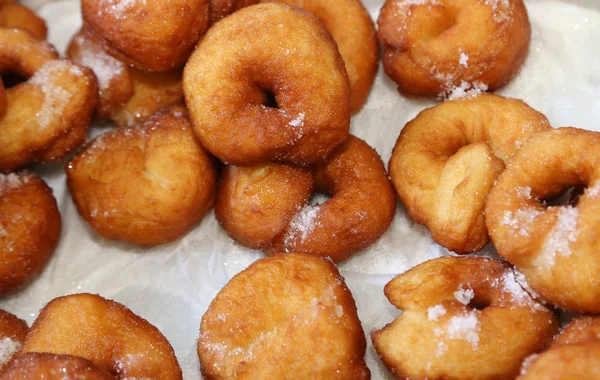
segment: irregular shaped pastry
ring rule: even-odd
[[[332,259],[337,262],[342,261],[373,243],[388,229],[395,213],[396,202],[394,193],[379,155],[365,142],[351,135],[327,160],[314,169],[314,186],[317,191],[332,196],[325,203],[313,206],[308,204],[313,191],[313,178],[307,169],[270,163],[252,167],[229,167],[225,169],[219,188],[216,216],[229,235],[243,244],[254,249],[262,249],[268,253],[289,252],[304,252]]]
[[[27,323],[14,315],[3,310],[0,310],[0,371],[10,364],[15,355],[19,352],[28,330]],[[0,379],[5,378],[0,375]]]
[[[356,113],[362,108],[368,97],[378,69],[379,61],[379,46],[374,25],[368,12],[360,0],[262,0],[262,2],[278,2],[302,8],[317,17],[325,26],[336,42],[346,67],[351,90],[351,104],[352,112]]]
[[[394,187],[412,219],[427,226],[436,242],[454,252],[464,254],[481,250],[489,241],[484,212],[487,196],[497,177],[504,169],[506,163],[529,137],[551,128],[545,116],[531,108],[524,102],[495,95],[484,94],[474,98],[448,101],[423,111],[405,126],[397,141],[389,163],[389,169]]]
[[[61,231],[61,217],[55,200],[50,189],[43,180],[32,174],[26,173],[0,175],[0,294],[6,294],[14,291],[34,280],[46,266],[58,243]]]
[[[185,99],[197,134],[205,147],[222,161],[235,165],[250,165],[260,163],[271,159],[305,165],[321,160],[348,136],[350,115],[350,91],[343,61],[332,38],[319,21],[303,10],[280,4],[271,3],[251,6],[238,11],[212,27],[203,39],[185,67],[183,78]]]
[[[112,376],[107,372],[96,367],[91,361],[78,357],[67,355],[56,355],[45,353],[28,353],[19,357],[4,371],[0,375],[1,380],[41,379],[48,380],[114,380],[117,378]]]
[[[353,298],[334,264],[324,259],[304,254],[290,253],[259,260],[237,275],[223,288],[212,302],[202,319],[198,350],[203,378],[210,380],[217,379],[302,378],[329,379],[369,379],[369,371],[363,359],[366,343]]]
[[[526,57],[531,37],[531,28],[525,6],[522,0],[387,0],[381,10],[378,23],[378,37],[384,49],[383,62],[385,71],[398,85],[399,91],[406,94],[448,97],[454,91],[493,90],[503,86],[517,73]]]
[[[22,5],[10,3],[4,4],[0,2],[0,27],[9,29],[16,28],[25,30],[32,34],[36,39],[45,40],[47,36],[47,29],[45,21],[28,8]]]
[[[256,4],[260,1],[258,0],[210,0],[211,12],[211,24],[216,22],[234,12],[244,7]]]
[[[551,340],[558,327],[558,321],[552,312],[534,299],[528,291],[522,275],[503,262],[479,257],[444,257],[426,262],[396,277],[385,286],[385,294],[392,304],[404,312],[395,321],[380,330],[371,333],[374,346],[386,365],[398,379],[506,379],[515,377],[524,358],[543,349]]]
[[[152,119],[139,126],[114,130],[104,134],[87,145],[67,166],[67,183],[79,212],[86,221],[104,237],[144,245],[155,245],[170,242],[185,234],[202,219],[204,215],[213,205],[216,185],[216,171],[213,160],[197,140],[183,108],[176,108],[157,115]]]
[[[600,247],[597,233],[600,226],[600,133],[571,128],[562,128],[540,134],[529,140],[515,156],[490,193],[486,209],[488,230],[499,254],[519,268],[527,278],[532,287],[544,299],[564,309],[598,313],[600,309],[600,289],[596,284],[600,274],[600,259],[596,253]],[[587,185],[587,189],[579,199],[576,206],[547,206],[542,201],[576,185]]]
[[[31,352],[78,356],[88,360],[101,369],[120,378],[137,378],[163,380],[182,379],[182,373],[171,345],[157,328],[119,303],[91,294],[78,294],[57,298],[48,303],[41,311],[26,337],[20,356]]]
[[[173,0],[169,1],[157,0],[132,1],[116,0],[82,0],[81,6],[84,27],[98,39],[112,56],[145,71],[169,71],[183,66],[197,43],[206,31],[210,21],[210,13],[209,0]]]

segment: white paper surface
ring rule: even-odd
[[[46,303],[57,296],[82,292],[96,293],[124,304],[159,328],[174,347],[186,379],[200,379],[196,345],[201,317],[212,299],[231,277],[262,256],[259,252],[250,251],[233,242],[218,225],[211,211],[200,225],[179,241],[151,249],[145,249],[104,239],[89,227],[78,214],[66,188],[63,164],[40,166],[33,169],[44,177],[53,189],[63,217],[63,230],[61,242],[46,270],[38,280],[22,291],[0,301],[0,308],[13,312],[31,324]],[[595,0],[526,0],[534,34],[529,55],[519,76],[497,93],[522,99],[546,115],[555,127],[570,125],[600,131],[600,50],[597,42],[600,37],[600,4]],[[411,222],[400,206],[392,226],[376,244],[339,267],[355,297],[369,345],[366,358],[374,379],[387,379],[392,377],[378,359],[368,337],[369,331],[391,322],[398,313],[387,301],[383,294],[383,286],[394,276],[425,260],[447,254],[445,250],[432,242],[426,229]],[[423,108],[433,105],[436,101],[408,99],[398,94],[395,85],[380,69],[379,73],[367,105],[352,121],[352,133],[364,139],[378,150],[386,164],[402,127]],[[80,25],[79,0],[31,0],[22,2],[36,8],[48,24],[50,41],[62,52]],[[384,0],[363,0],[375,21]],[[106,128],[92,128],[91,135],[102,133]],[[485,252],[493,255],[493,248],[488,247]]]

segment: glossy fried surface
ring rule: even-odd
[[[98,368],[88,360],[74,356],[64,355],[56,355],[45,353],[28,353],[17,358],[9,368],[0,374],[0,379],[5,380],[39,379],[50,380],[112,380],[117,379],[108,373]]]
[[[242,8],[259,3],[259,0],[210,0],[211,14],[211,24],[216,22],[234,12]]]
[[[29,32],[36,38],[41,40],[45,40],[47,36],[47,28],[44,20],[38,16],[31,10],[23,5],[15,4],[6,4],[0,3],[0,27],[12,29],[13,28],[23,29]]]
[[[212,302],[202,319],[198,349],[203,377],[208,380],[215,379],[256,379],[263,378],[286,379],[312,378],[319,379],[369,379],[369,373],[363,358],[365,351],[365,338],[357,314],[355,303],[351,294],[333,263],[307,254],[290,253],[259,260],[237,275],[224,287]]]
[[[368,97],[379,66],[379,44],[373,22],[368,12],[360,0],[262,0],[262,2],[278,2],[302,8],[317,17],[325,26],[336,42],[346,67],[351,90],[351,109],[354,114],[362,108]]]
[[[531,354],[541,351],[551,340],[558,327],[558,321],[554,314],[530,295],[521,275],[504,262],[478,257],[444,257],[426,262],[396,277],[385,286],[385,293],[390,302],[404,312],[394,321],[380,330],[371,333],[374,346],[386,365],[398,379],[511,379],[518,374],[522,360]]]
[[[133,1],[103,0],[83,0],[81,5],[84,27],[100,40],[111,55],[143,71],[169,71],[183,66],[197,43],[208,28],[210,20],[209,0],[173,0],[169,1],[157,0]]]
[[[205,147],[222,161],[234,165],[249,165],[274,160],[306,165],[322,159],[347,137],[350,117],[350,91],[343,61],[331,36],[317,19],[304,11],[281,4],[270,3],[251,6],[238,11],[213,26],[202,40],[185,67],[183,79],[185,99],[197,134]],[[271,107],[273,100],[268,100],[268,94],[272,94],[277,108]]]
[[[106,238],[150,246],[170,242],[182,236],[200,221],[213,204],[216,184],[216,171],[212,158],[202,147],[194,135],[189,120],[182,110],[174,109],[157,115],[146,123],[135,127],[118,129],[104,134],[87,145],[67,166],[67,184],[80,214],[97,231]]]
[[[41,311],[26,337],[20,355],[32,352],[77,356],[88,360],[101,369],[119,378],[138,378],[163,380],[182,379],[181,371],[173,350],[170,344],[157,328],[119,303],[91,294],[77,294],[57,298],[48,303]]]
[[[527,278],[532,287],[542,298],[564,309],[598,313],[600,309],[600,289],[596,286],[600,273],[600,259],[596,253],[600,247],[597,233],[600,226],[600,133],[573,128],[562,128],[537,135],[527,142],[511,161],[510,167],[501,175],[489,196],[486,209],[488,230],[499,254],[519,268]],[[548,206],[541,202],[576,185],[588,186],[576,205]]]
[[[385,71],[398,85],[399,91],[407,94],[433,96],[448,96],[455,87],[495,90],[501,87],[516,75],[526,57],[531,37],[531,27],[523,0],[425,0],[421,1],[403,0],[387,0],[381,10],[378,22],[378,37],[384,49],[383,62]]]
[[[0,370],[4,369],[9,364],[20,349],[28,330],[27,323],[14,315],[1,309],[0,312]],[[0,371],[0,379],[4,379]]]
[[[426,225],[437,243],[459,254],[471,253],[481,250],[489,241],[484,212],[487,195],[507,162],[529,137],[551,128],[546,117],[521,101],[494,95],[485,94],[474,98],[448,101],[423,111],[405,126],[397,141],[389,163],[390,176],[400,199],[415,222]]]
[[[6,294],[14,291],[35,279],[45,267],[53,253],[59,240],[61,229],[61,218],[56,201],[52,194],[52,190],[38,177],[32,174],[24,173],[16,174],[12,173],[5,175],[0,174],[0,294]]]

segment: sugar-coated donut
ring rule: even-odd
[[[34,352],[76,356],[89,360],[96,366],[119,378],[137,378],[163,380],[182,379],[182,373],[171,345],[158,329],[119,303],[91,294],[78,294],[57,298],[48,303],[41,311],[26,337],[19,355]]]
[[[79,357],[67,355],[57,355],[46,353],[28,353],[19,357],[4,371],[0,373],[0,380],[14,380],[33,379],[56,380],[115,380],[118,379],[107,372],[97,367],[90,361]]]
[[[263,0],[260,2],[278,2],[299,7],[313,14],[323,23],[336,42],[346,67],[351,90],[351,109],[354,114],[362,108],[368,97],[379,66],[379,44],[373,22],[367,10],[360,0]]]
[[[204,215],[213,205],[216,185],[216,171],[213,160],[196,139],[185,111],[182,107],[163,112],[142,125],[131,128],[122,128],[104,134],[87,145],[67,166],[67,183],[79,212],[86,221],[104,237],[144,245],[155,245],[170,242],[185,234],[202,219]]]
[[[503,86],[517,73],[526,57],[531,37],[531,29],[526,8],[522,0],[386,0],[378,19],[378,36],[384,50],[383,61],[385,71],[397,84],[401,93],[430,96],[449,96],[456,88],[461,91],[480,90],[493,90]]]
[[[217,196],[216,217],[230,236],[250,248],[261,249],[270,254],[281,252],[304,252],[332,259],[337,262],[345,260],[355,253],[375,242],[389,228],[395,212],[395,196],[380,157],[367,143],[351,135],[326,161],[315,168],[313,175],[307,169],[279,164],[269,163],[251,167],[228,167],[224,170]],[[313,206],[309,204],[313,189],[313,181],[315,190],[332,196],[326,203]]]
[[[27,323],[14,315],[3,310],[0,310],[0,371],[11,363],[12,360],[21,348],[23,342],[28,331]],[[5,378],[0,375],[0,380]]]
[[[3,117],[0,121],[0,171],[9,171],[35,161],[47,162],[60,159],[85,141],[86,133],[97,98],[97,87],[95,77],[89,69],[77,65],[69,61],[57,60],[58,56],[53,47],[45,42],[36,39],[23,30],[0,28],[0,71],[9,71],[16,72],[30,79],[4,91],[6,98],[6,108]]]
[[[173,0],[169,1],[159,0],[130,1],[118,0],[82,0],[81,6],[84,27],[100,40],[109,53],[120,60],[145,71],[169,71],[183,66],[197,43],[208,28],[210,20],[209,0]]]
[[[183,81],[185,98],[197,134],[205,147],[222,161],[234,165],[251,165],[273,159],[302,165],[313,163],[323,158],[348,136],[350,115],[350,89],[343,61],[331,36],[315,17],[300,9],[281,4],[272,3],[255,5],[241,9],[213,26],[202,40],[185,67]],[[273,94],[274,101],[267,99]]]
[[[256,4],[261,0],[210,0],[211,16],[211,24],[216,22],[223,18],[240,9],[252,5]]]
[[[28,8],[22,5],[9,3],[5,4],[0,3],[0,27],[9,29],[14,28],[23,29],[31,33],[36,39],[45,40],[47,36],[47,29],[45,21]]]
[[[600,277],[600,258],[596,253],[600,248],[600,241],[597,237],[600,226],[600,133],[573,128],[561,128],[540,134],[532,138],[517,153],[490,193],[486,209],[488,230],[499,254],[519,268],[537,293],[545,300],[564,309],[600,313],[600,287],[597,282]],[[541,202],[575,185],[588,186],[576,206],[547,206]]]
[[[522,275],[501,261],[478,257],[444,257],[426,262],[396,277],[385,286],[385,293],[390,302],[404,313],[394,321],[380,330],[371,333],[374,346],[388,368],[400,379],[473,379],[512,379],[519,373],[521,362],[528,356],[544,349],[558,329],[558,321],[554,314],[531,296]]]
[[[0,174],[0,295],[12,292],[35,279],[45,267],[53,253],[59,241],[61,229],[61,217],[52,191],[43,180],[32,174],[24,173],[16,174],[12,173],[5,175]]]
[[[358,316],[354,300],[334,264],[324,259],[305,254],[290,253],[259,260],[237,275],[223,288],[211,303],[202,319],[198,350],[202,374],[206,380],[225,379],[330,379],[369,379],[369,371],[363,358],[366,350],[365,337]]]
[[[531,108],[522,101],[484,93],[478,97],[448,101],[423,111],[405,126],[398,139],[389,163],[389,169],[394,187],[412,219],[427,226],[436,242],[452,251],[461,254],[476,252],[483,248],[489,240],[484,211],[487,196],[497,177],[505,169],[505,164],[529,137],[551,127],[545,116]]]

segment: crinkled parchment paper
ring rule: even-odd
[[[59,247],[43,275],[28,288],[0,302],[0,307],[14,313],[32,323],[41,308],[54,297],[80,292],[98,293],[124,304],[159,328],[174,346],[186,380],[200,378],[196,348],[200,319],[214,296],[229,279],[262,255],[239,246],[224,233],[211,213],[188,235],[174,243],[150,249],[145,249],[104,239],[92,230],[78,214],[65,187],[64,162],[55,165],[35,167],[35,171],[41,174],[53,189],[63,217],[63,234]],[[500,94],[520,98],[547,115],[554,127],[572,125],[581,128],[600,130],[600,4],[595,0],[526,0],[533,29],[533,36],[529,55],[521,72]],[[394,276],[425,260],[448,254],[446,250],[433,243],[426,229],[411,222],[403,208],[399,207],[393,225],[378,242],[358,256],[340,265],[340,269],[355,297],[365,333],[391,322],[398,313],[387,301],[383,294],[383,286]],[[435,101],[409,99],[398,95],[395,84],[380,70],[368,103],[352,121],[352,132],[376,148],[386,163],[402,126],[424,108],[433,105]],[[79,0],[50,1],[31,0],[24,2],[37,9],[49,26],[49,39],[62,52],[80,25]],[[374,379],[391,379],[368,340],[367,360]],[[373,18],[377,18],[383,0],[364,0]],[[101,133],[107,128],[101,126],[92,129],[92,136]],[[486,252],[493,255],[493,247],[487,247]]]

